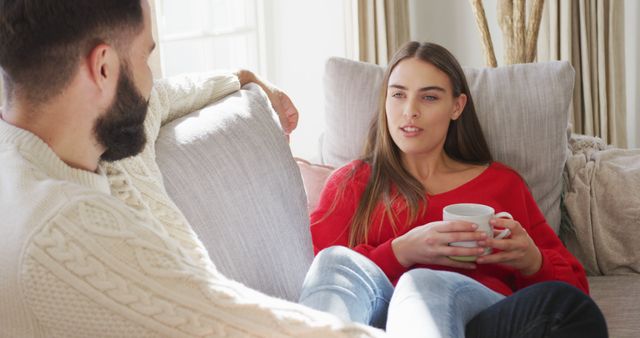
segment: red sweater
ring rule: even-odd
[[[588,294],[588,285],[584,269],[574,256],[565,248],[557,236],[549,226],[523,180],[514,170],[498,162],[493,162],[490,166],[474,179],[452,190],[440,194],[427,196],[427,212],[407,227],[408,211],[404,208],[393,207],[397,217],[398,233],[394,233],[393,229],[387,217],[382,217],[383,210],[381,205],[375,210],[368,238],[368,244],[361,244],[353,248],[376,263],[384,272],[394,285],[403,273],[412,268],[422,267],[437,270],[453,271],[469,276],[491,289],[504,295],[511,295],[514,291],[541,281],[556,280],[566,282],[579,288]],[[487,265],[479,265],[473,270],[460,269],[437,265],[418,265],[406,268],[399,263],[391,247],[392,240],[413,228],[434,221],[442,220],[442,210],[445,206],[457,203],[479,203],[491,206],[498,212],[507,211],[523,226],[540,250],[543,260],[541,269],[532,276],[523,276],[515,269],[497,264]],[[361,161],[354,161],[335,171],[325,185],[316,209],[311,215],[311,230],[315,254],[323,249],[335,245],[348,246],[348,228],[367,183],[371,169],[369,165]],[[338,199],[334,210],[323,219],[335,199]],[[352,177],[348,175],[355,166],[356,172]],[[341,194],[339,189],[344,186],[345,190]]]

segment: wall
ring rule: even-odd
[[[640,148],[640,67],[637,65],[640,60],[640,44],[637,33],[640,29],[640,25],[638,22],[640,19],[640,2],[636,0],[625,0],[625,43],[627,48],[625,49],[626,55],[625,65],[627,77],[627,92],[627,122],[628,142],[629,148]]]
[[[448,48],[458,59],[463,66],[476,67],[481,67],[486,64],[482,45],[480,37],[469,1],[461,0],[442,1],[438,0],[409,0],[410,6],[411,30],[411,38],[415,40],[436,42]],[[640,45],[636,33],[640,28],[640,2],[636,0],[615,0],[625,2],[626,48],[625,63],[627,78],[627,120],[628,144],[630,148],[640,147],[640,97],[638,87],[640,83],[640,69],[637,64],[640,59]],[[498,65],[502,64],[502,55],[503,45],[502,36],[497,21],[497,0],[485,0],[483,2],[493,41]]]
[[[461,0],[444,1],[438,0],[409,0],[410,16],[410,34],[412,40],[435,42],[449,49],[458,59],[463,66],[474,67],[482,67],[486,65],[481,39],[469,1]],[[503,47],[502,36],[497,23],[497,0],[484,0],[483,2],[498,64],[502,64],[502,51]]]
[[[300,111],[299,125],[291,139],[291,148],[295,156],[313,160],[318,152],[318,138],[324,127],[324,111],[323,76],[326,59],[331,56],[347,57],[349,53],[348,43],[348,17],[346,9],[348,1],[339,0],[306,1],[294,0],[264,0],[264,18],[266,53],[266,72],[262,75],[281,88],[290,96]]]

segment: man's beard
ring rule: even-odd
[[[127,66],[121,66],[115,98],[112,104],[101,117],[98,118],[94,127],[94,132],[98,142],[107,149],[101,156],[101,160],[112,162],[139,154],[143,150],[146,143],[146,137],[144,129],[144,122],[148,106],[148,101],[141,95],[139,91],[133,83],[131,74]]]

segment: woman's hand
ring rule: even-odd
[[[449,256],[478,256],[485,250],[481,247],[469,248],[449,246],[449,243],[463,241],[484,241],[487,237],[485,233],[477,230],[477,225],[471,223],[460,221],[439,221],[416,227],[392,241],[392,246],[394,253],[401,264],[407,268],[415,264],[427,264],[447,266],[459,268],[473,269],[477,266],[472,263],[455,261],[449,258]]]
[[[288,135],[297,127],[299,116],[299,112],[289,97],[285,93],[275,86],[268,82],[263,80],[252,72],[247,70],[238,70],[235,74],[238,78],[241,86],[251,82],[258,84],[266,93],[275,111],[278,115],[281,125],[285,134]]]
[[[525,276],[534,274],[539,270],[542,264],[542,256],[539,249],[519,222],[509,219],[495,219],[491,221],[491,225],[495,227],[501,227],[510,229],[511,233],[510,237],[503,239],[488,239],[477,243],[481,246],[501,250],[501,252],[479,257],[475,263],[482,264],[500,264],[513,267],[518,270]]]

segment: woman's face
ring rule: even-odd
[[[390,75],[387,90],[387,96],[385,104],[387,121],[390,134],[394,142],[403,153],[403,156],[424,155],[442,152],[450,121],[458,118],[463,109],[466,102],[466,97],[463,93],[457,98],[453,96],[451,82],[446,74],[431,64],[416,58],[409,58],[398,63]]]

